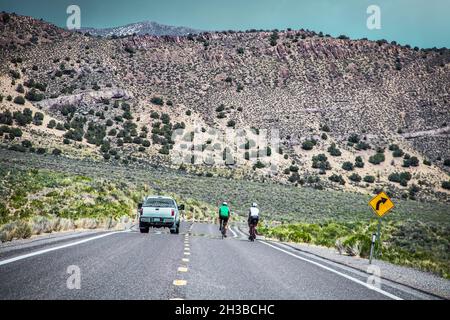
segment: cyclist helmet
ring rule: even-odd
[[[252,203],[252,207],[257,207],[257,203]]]
[[[225,205],[226,207],[227,204],[228,203],[224,201],[222,204],[223,205]]]

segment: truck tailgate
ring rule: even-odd
[[[147,207],[143,207],[143,211],[142,216],[145,217],[154,217],[165,218],[172,217],[172,210],[175,210],[172,208],[163,208]]]

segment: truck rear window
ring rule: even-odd
[[[169,199],[147,199],[143,205],[145,207],[157,207],[161,208],[164,207],[164,208],[168,207],[173,208],[175,207],[174,202],[173,200]]]

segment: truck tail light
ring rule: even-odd
[[[173,208],[171,211],[171,215],[174,216],[175,214],[175,212]]]
[[[140,208],[139,211],[141,217],[143,213],[143,208]]]

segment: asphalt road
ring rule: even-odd
[[[382,280],[379,288],[368,286],[366,282],[369,275],[295,250],[282,245],[265,241],[248,242],[245,234],[235,226],[229,231],[229,237],[222,240],[217,225],[196,223],[182,223],[180,235],[172,235],[163,229],[154,229],[148,234],[141,234],[135,230],[123,232],[90,234],[80,238],[42,244],[38,246],[19,246],[14,250],[0,251],[0,299],[221,299],[391,299],[427,299],[431,297],[411,289]],[[67,288],[76,275],[68,273],[68,268],[79,270],[79,289]]]

